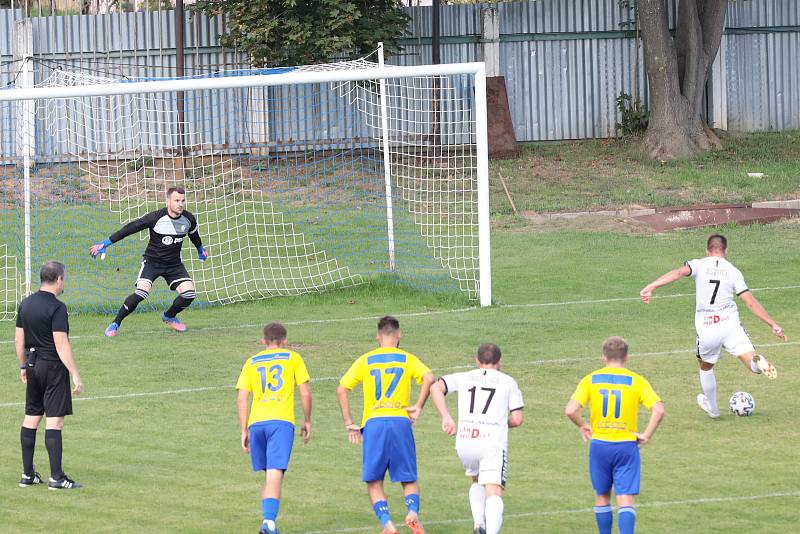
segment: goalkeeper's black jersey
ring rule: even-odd
[[[147,259],[154,263],[165,265],[176,265],[181,263],[180,253],[183,242],[187,235],[196,247],[200,247],[202,243],[198,230],[196,218],[189,212],[185,211],[177,218],[170,217],[166,207],[159,210],[151,212],[138,219],[130,222],[109,237],[110,241],[115,243],[148,227],[150,235],[149,243],[143,255]]]

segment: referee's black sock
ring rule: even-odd
[[[171,306],[165,313],[166,317],[174,318],[179,313],[188,307],[196,297],[196,292],[192,290],[181,293],[176,297]]]
[[[135,310],[139,303],[146,299],[150,292],[137,288],[134,293],[128,296],[125,300],[114,320],[117,325],[121,324],[122,320]]]
[[[46,429],[45,434],[45,442],[49,457],[50,463],[51,477],[55,480],[60,480],[64,478],[64,473],[62,469],[62,431],[55,429]]]
[[[20,432],[20,439],[22,452],[23,470],[24,474],[29,477],[32,477],[34,473],[34,463],[33,463],[36,441],[37,429],[28,428],[23,426]]]

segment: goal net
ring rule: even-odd
[[[472,64],[431,67],[381,67],[365,59],[337,64],[224,72],[189,78],[113,78],[81,70],[39,69],[34,89],[25,91],[37,99],[20,100],[19,84],[0,91],[0,208],[0,285],[13,272],[19,287],[0,293],[7,301],[35,288],[38,265],[50,258],[67,263],[69,291],[65,296],[71,308],[105,312],[115,310],[133,286],[148,236],[147,231],[112,245],[104,261],[90,259],[87,249],[123,225],[165,205],[165,190],[172,185],[186,189],[187,209],[196,215],[210,259],[200,263],[190,243],[183,247],[183,259],[196,284],[200,302],[218,304],[316,292],[367,283],[399,284],[424,291],[461,291],[467,299],[489,305],[488,214],[484,92],[481,65]],[[157,283],[145,306],[163,307],[173,299],[164,284]]]

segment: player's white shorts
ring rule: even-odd
[[[746,353],[756,351],[749,337],[736,316],[726,318],[713,315],[708,315],[702,322],[696,322],[697,332],[697,357],[707,363],[714,364],[718,362],[722,347],[734,356],[739,356]]]
[[[507,454],[505,449],[495,445],[485,446],[476,440],[457,447],[457,453],[465,469],[465,474],[472,477],[477,476],[479,485],[491,484],[499,485],[504,488],[506,484],[507,474]]]

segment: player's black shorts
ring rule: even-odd
[[[175,265],[164,265],[153,262],[145,258],[143,259],[141,268],[137,277],[137,281],[144,280],[154,283],[159,277],[163,277],[171,290],[175,290],[177,286],[186,281],[192,281],[187,270],[181,262]]]
[[[47,360],[37,359],[34,366],[27,369],[27,381],[25,414],[33,416],[61,417],[72,414],[72,398],[71,394],[69,372],[60,360]]]

